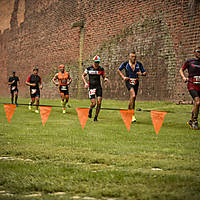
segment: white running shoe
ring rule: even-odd
[[[66,110],[63,110],[63,114],[67,113],[66,112]]]
[[[30,110],[32,110],[32,106],[30,102],[28,108]]]
[[[35,113],[39,113],[39,110],[35,110]]]
[[[132,122],[136,122],[136,119],[134,114],[132,117]]]

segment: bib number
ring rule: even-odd
[[[193,81],[194,79],[193,83],[196,84],[200,84],[200,76],[194,76],[194,77]]]
[[[31,89],[31,94],[35,94],[37,91],[37,89]]]
[[[91,96],[96,94],[96,89],[90,89],[89,92],[89,97],[91,97]]]
[[[62,85],[64,86],[61,86],[61,90],[67,90],[67,86],[66,85]]]
[[[135,85],[137,83],[137,79],[131,78],[130,77],[129,82],[131,85]]]
[[[11,91],[12,89],[12,91],[16,89],[16,86],[12,86]]]

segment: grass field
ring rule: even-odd
[[[69,108],[66,114],[61,114],[61,108],[53,108],[45,127],[42,126],[40,115],[28,110],[26,106],[18,106],[15,111],[10,123],[7,122],[3,105],[0,105],[0,199],[4,200],[13,199],[43,199],[47,200],[56,199],[62,200],[71,199],[104,199],[111,200],[118,199],[145,200],[158,199],[173,200],[177,199],[196,200],[200,200],[200,131],[195,131],[188,128],[185,122],[190,118],[191,105],[177,105],[167,102],[137,102],[136,108],[159,110],[162,111],[172,111],[176,113],[168,113],[165,117],[163,125],[158,135],[155,134],[151,119],[150,112],[136,111],[137,122],[131,126],[130,132],[128,132],[122,119],[119,111],[113,111],[101,110],[99,118],[99,122],[95,123],[89,118],[83,131],[74,108],[79,107],[88,107],[90,100],[77,100],[71,99],[70,103],[73,108]],[[122,108],[127,108],[128,102],[122,101],[104,100],[101,107]],[[60,105],[60,100],[45,100],[41,99],[41,104]],[[19,103],[28,103],[30,99],[19,99]],[[1,98],[0,102],[9,102],[9,99]]]

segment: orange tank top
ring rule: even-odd
[[[59,72],[58,75],[59,86],[60,85],[67,85],[67,81],[69,77],[68,72],[64,72],[64,73]]]

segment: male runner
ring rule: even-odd
[[[28,78],[26,82],[26,85],[30,86],[30,90],[31,102],[29,104],[29,110],[32,110],[32,106],[35,102],[35,98],[36,100],[36,108],[35,113],[39,113],[38,107],[39,107],[40,92],[40,88],[41,89],[43,88],[40,76],[38,74],[39,69],[35,67],[33,69],[33,74],[31,74]]]
[[[198,122],[198,118],[200,102],[200,46],[194,49],[194,58],[187,60],[184,64],[180,69],[180,71],[179,71],[182,78],[185,83],[187,82],[187,86],[188,90],[194,101],[194,106],[193,106],[191,118],[187,123],[192,129],[197,130],[199,129]],[[188,78],[185,77],[184,72],[187,68],[188,72]]]
[[[16,72],[13,72],[11,77],[10,75],[8,82],[8,85],[10,85],[11,101],[12,105],[14,102],[14,96],[15,98],[15,103],[17,107],[18,103],[17,105],[18,95],[18,81],[20,85],[20,82],[18,76],[16,76]]]
[[[133,110],[135,109],[135,103],[139,85],[139,76],[146,76],[146,72],[142,64],[136,60],[136,53],[135,51],[131,51],[129,54],[129,61],[123,62],[118,69],[118,72],[119,74],[125,82],[126,84],[126,86],[130,93],[130,99],[128,109]],[[135,114],[134,116],[133,114],[132,121],[132,122],[136,122]],[[125,75],[121,72],[124,68],[125,70]]]
[[[60,72],[56,73],[53,79],[52,78],[53,83],[57,86],[59,86],[59,90],[61,97],[61,104],[63,108],[63,113],[66,113],[66,104],[68,103],[69,97],[69,92],[68,85],[70,85],[72,81],[71,76],[70,78],[69,72],[66,72],[65,70],[65,66],[63,65],[59,65],[59,68]],[[58,82],[55,81],[59,80],[58,81]]]
[[[91,101],[90,108],[88,115],[89,118],[93,117],[92,116],[92,110],[96,105],[96,96],[97,98],[97,104],[96,111],[94,119],[94,121],[97,121],[98,115],[100,111],[102,99],[102,89],[100,80],[100,76],[102,76],[104,81],[108,81],[107,77],[106,79],[104,68],[99,65],[100,63],[100,58],[99,56],[95,56],[93,59],[94,63],[86,69],[85,70],[82,76],[83,81],[86,89],[87,88],[88,88],[90,101]],[[87,75],[89,75],[89,83],[87,83],[85,77]]]

